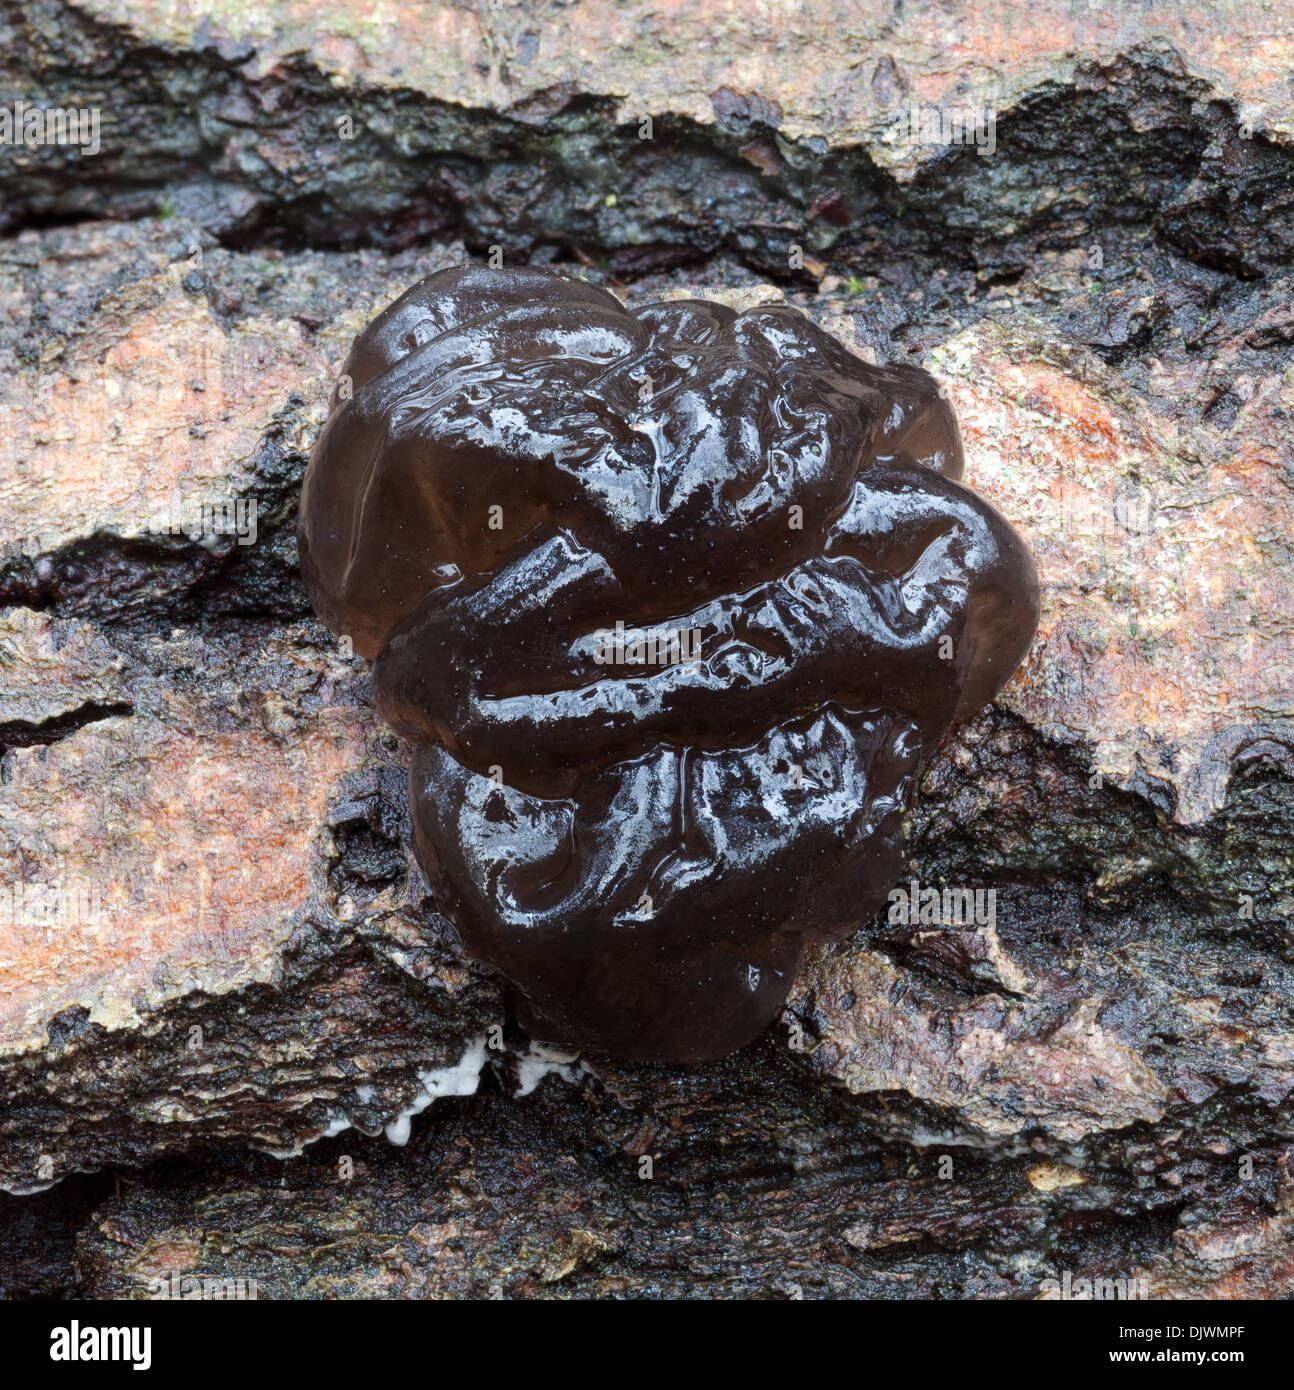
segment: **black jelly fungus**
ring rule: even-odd
[[[805,942],[843,939],[880,906],[906,864],[902,819],[924,759],[947,729],[988,702],[1022,662],[1037,626],[1040,588],[1028,548],[1006,520],[960,481],[964,459],[955,417],[930,376],[914,366],[869,366],[789,306],[734,309],[685,299],[628,310],[607,292],[544,270],[459,268],[429,276],[380,315],[356,339],[304,483],[299,530],[302,567],[316,612],[374,663],[375,701],[394,728],[416,744],[409,781],[416,850],[438,904],[470,953],[506,977],[518,1020],[538,1039],[636,1059],[712,1060],[754,1038],[783,1005]]]

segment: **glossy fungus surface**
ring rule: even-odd
[[[951,724],[987,703],[1022,661],[1038,623],[1038,580],[1026,545],[1004,519],[960,481],[963,459],[955,417],[923,370],[867,365],[789,306],[736,311],[699,300],[652,304],[630,312],[607,292],[542,271],[459,268],[430,276],[385,311],[357,338],[305,479],[300,522],[301,561],[316,612],[374,663],[374,696],[384,717],[413,744],[410,795],[417,853],[438,904],[468,951],[507,978],[518,1020],[537,1039],[634,1058],[695,1062],[720,1056],[755,1037],[784,1002],[805,942],[843,939],[881,905],[906,864],[902,819],[923,760]]]

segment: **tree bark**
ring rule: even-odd
[[[1293,1284],[1291,834],[1294,799],[1294,274],[1294,123],[1286,81],[1294,12],[1278,6],[1258,37],[1247,7],[1167,4],[1146,15],[1011,5],[1007,24],[968,12],[953,44],[939,16],[878,5],[691,6],[667,29],[610,0],[473,11],[398,10],[368,29],[326,8],[262,34],[233,0],[182,26],[162,4],[51,3],[3,9],[7,86],[33,104],[102,108],[101,151],[49,145],[4,150],[0,295],[0,1187],[0,1291],[139,1298],[172,1274],[256,1280],[261,1296],[1044,1297],[1061,1276],[1140,1279],[1152,1297],[1287,1297]],[[814,954],[779,1024],[755,1046],[711,1068],[629,1066],[538,1049],[509,1023],[496,981],[459,958],[410,855],[403,750],[372,713],[367,670],[313,619],[296,569],[294,526],[301,476],[352,335],[414,280],[491,247],[603,283],[632,303],[678,294],[791,302],[866,356],[923,363],[946,385],[965,438],[968,480],[1028,537],[1044,584],[1043,624],[1026,667],[930,764],[911,823],[910,886],[941,891],[937,917],[863,922],[853,941]],[[982,148],[906,140],[913,114],[973,107],[984,117]],[[190,523],[229,503],[230,533],[189,538]],[[969,890],[979,914],[950,922],[942,889]]]

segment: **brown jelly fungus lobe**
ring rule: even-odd
[[[844,939],[882,905],[907,864],[902,822],[924,759],[951,725],[989,702],[1022,661],[1038,623],[1038,576],[1022,538],[964,483],[958,424],[931,377],[915,366],[869,366],[789,306],[734,309],[689,299],[627,309],[606,291],[537,269],[455,268],[427,277],[376,318],[356,339],[305,480],[300,517],[300,558],[316,613],[374,663],[374,698],[385,719],[414,745],[409,785],[416,850],[437,904],[469,954],[505,976],[517,1020],[537,1039],[633,1059],[713,1060],[756,1037],[783,1005],[806,942]]]

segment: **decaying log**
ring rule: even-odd
[[[955,52],[932,14],[882,22],[889,6],[693,7],[678,22],[698,36],[723,19],[729,47],[638,31],[632,10],[591,0],[534,14],[446,8],[429,45],[421,10],[361,30],[310,8],[266,37],[233,1],[183,29],[166,6],[95,3],[9,13],[8,78],[34,99],[69,90],[113,114],[96,159],[63,149],[6,150],[0,286],[0,1179],[0,1289],[139,1296],[173,1273],[252,1279],[264,1295],[1038,1297],[1060,1276],[1142,1279],[1151,1296],[1285,1296],[1290,1291],[1294,738],[1294,119],[1285,68],[1294,18],[1260,50],[1237,6],[1163,6],[1157,30],[1093,7],[997,25],[970,13]],[[351,336],[417,277],[494,245],[598,280],[634,302],[680,293],[794,303],[862,354],[922,362],[945,383],[965,436],[969,479],[1029,537],[1045,587],[1042,629],[1026,668],[931,764],[910,823],[915,916],[862,923],[856,939],[813,956],[778,1026],[752,1048],[710,1069],[641,1068],[536,1049],[509,1024],[496,981],[458,956],[409,853],[403,750],[372,713],[367,670],[313,619],[296,569],[293,524],[302,471]],[[951,101],[975,54],[976,100],[998,110],[993,157],[895,144],[894,110]],[[226,534],[186,534],[194,514],[232,518]],[[351,111],[361,134],[339,144],[333,122]]]

